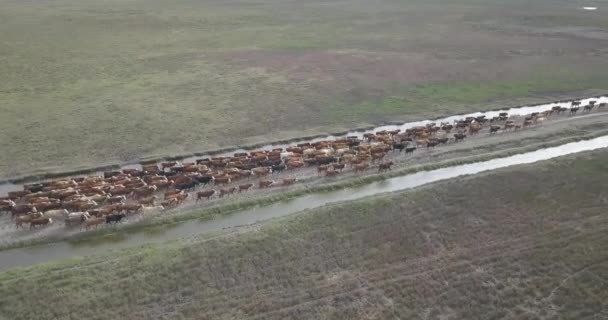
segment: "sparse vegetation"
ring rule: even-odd
[[[603,318],[608,294],[604,285],[608,263],[606,201],[608,174],[608,151],[598,151],[436,184],[417,190],[327,207],[302,215],[270,223],[259,230],[236,235],[196,239],[124,250],[110,254],[17,269],[0,274],[0,317],[11,319],[85,319],[218,318],[309,319],[380,318],[384,319],[411,318],[497,319],[507,318],[562,319]]]
[[[602,12],[582,12],[566,1],[485,1],[471,0],[439,1],[357,1],[289,2],[269,0],[255,2],[195,1],[91,1],[62,0],[47,2],[0,1],[0,78],[0,178],[87,168],[105,164],[194,152],[228,146],[343,130],[364,125],[441,115],[556,98],[588,89],[607,90],[606,23]]]

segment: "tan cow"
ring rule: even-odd
[[[274,181],[270,180],[261,180],[258,185],[260,189],[261,188],[267,188],[273,185],[271,184],[274,184]]]

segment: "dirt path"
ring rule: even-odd
[[[395,169],[407,168],[416,165],[434,163],[473,155],[518,148],[533,144],[542,143],[551,138],[558,138],[595,132],[602,129],[607,130],[606,120],[607,112],[576,117],[564,117],[547,122],[541,126],[520,131],[490,135],[485,131],[461,143],[454,143],[435,149],[418,151],[413,155],[395,152],[390,152],[387,158],[395,162]],[[364,174],[356,174],[347,168],[340,176],[330,178],[317,175],[316,168],[312,167],[273,175],[272,178],[276,180],[290,176],[297,176],[300,183],[289,187],[275,187],[267,189],[260,189],[256,188],[246,193],[237,194],[220,199],[216,198],[209,201],[195,202],[193,193],[183,206],[176,209],[157,213],[151,216],[177,215],[190,212],[199,208],[209,208],[242,201],[261,199],[270,195],[279,195],[283,192],[301,190],[316,186],[359,178],[376,174],[378,167],[374,167]],[[5,215],[0,220],[0,244],[7,244],[17,241],[23,241],[61,234],[68,235],[83,232],[78,228],[66,229],[61,222],[56,223],[49,227],[32,230],[16,229],[9,216]],[[141,220],[141,216],[131,216],[126,223],[132,223]],[[251,183],[256,183],[259,179],[250,179]],[[241,181],[230,185],[234,186],[245,182]]]

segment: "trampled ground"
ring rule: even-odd
[[[438,319],[600,319],[606,316],[608,255],[607,240],[608,152],[598,151],[437,184],[413,191],[328,207],[274,223],[244,234],[139,248],[113,254],[0,273],[0,315],[11,319],[72,318],[103,319],[151,319],[165,317],[184,319],[394,319],[415,318]]]
[[[438,1],[291,1],[266,0],[254,2],[232,1],[115,1],[28,1],[2,0],[0,8],[0,176],[5,178],[30,172],[88,167],[106,163],[175,154],[314,133],[338,131],[360,125],[448,114],[471,109],[486,109],[497,100],[517,105],[517,98],[546,97],[589,89],[608,89],[607,58],[608,26],[601,11],[583,11],[570,1],[484,1],[472,0]]]

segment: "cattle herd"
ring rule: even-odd
[[[508,113],[501,113],[496,117],[488,119],[484,116],[464,118],[450,123],[433,123],[405,130],[383,131],[364,134],[362,138],[351,136],[334,140],[301,143],[285,148],[236,153],[231,156],[204,158],[191,163],[167,162],[142,166],[142,169],[128,169],[106,172],[101,175],[64,179],[22,185],[24,190],[9,192],[7,197],[0,197],[0,214],[9,214],[18,229],[28,224],[30,229],[51,224],[60,219],[68,227],[79,227],[87,230],[103,224],[109,225],[119,223],[131,215],[155,212],[176,207],[192,196],[197,201],[209,200],[214,197],[223,198],[255,188],[263,189],[278,186],[288,186],[297,182],[296,177],[285,177],[276,181],[271,178],[273,174],[308,167],[315,167],[317,175],[333,177],[348,169],[356,173],[364,172],[376,164],[379,172],[390,170],[394,162],[384,159],[391,152],[410,154],[421,148],[431,149],[448,143],[461,141],[486,129],[491,135],[501,131],[513,131],[536,125],[555,114],[568,113],[573,116],[581,109],[580,102],[573,102],[570,108],[556,106],[550,110],[540,113],[533,113],[515,120],[509,117]],[[583,107],[583,112],[591,112],[596,103],[592,101]],[[604,108],[606,104],[600,103],[597,108]]]

